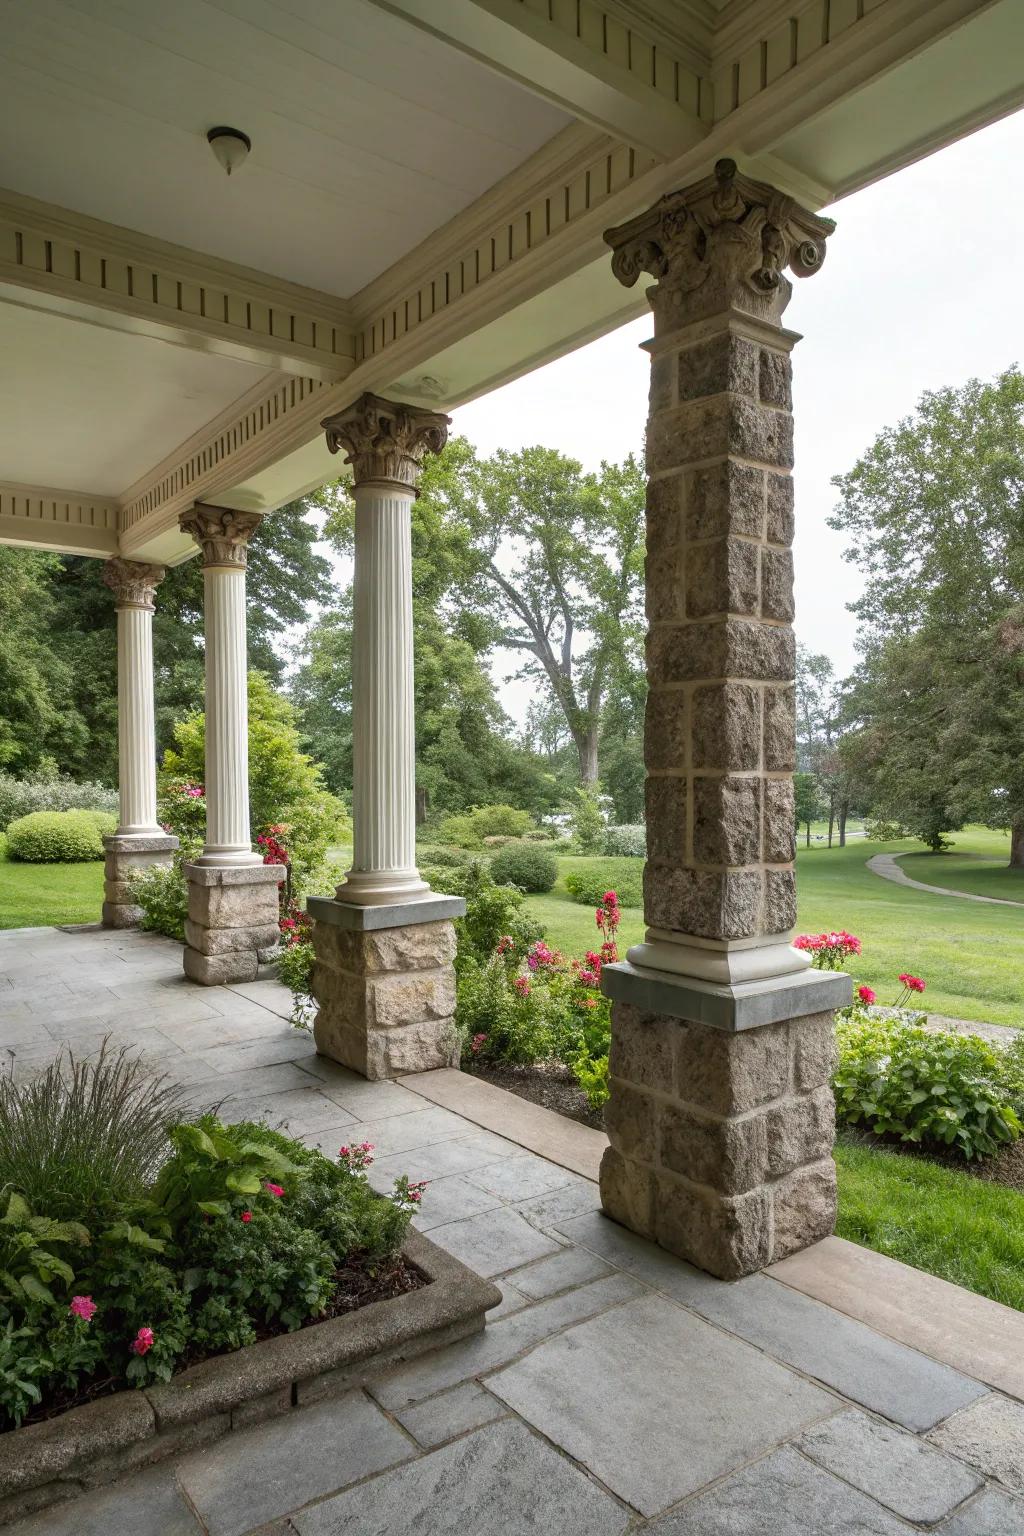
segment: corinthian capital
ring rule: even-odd
[[[685,311],[686,320],[731,304],[766,318],[779,318],[790,298],[791,286],[783,274],[787,267],[797,277],[809,276],[821,267],[834,222],[807,211],[788,195],[739,173],[733,160],[719,160],[712,175],[687,188],[666,195],[647,212],[605,232],[604,239],[612,248],[612,272],[626,286],[633,286],[643,271],[659,280],[650,296],[657,320],[670,320],[673,311]]]
[[[365,392],[358,400],[344,410],[321,421],[331,453],[346,450],[346,463],[353,466],[353,479],[356,486],[370,482],[389,482],[416,490],[423,459],[428,452],[438,453],[445,447],[450,420],[448,416],[411,405],[392,402]]]
[[[247,562],[247,548],[250,538],[262,520],[262,515],[200,503],[196,503],[194,507],[180,515],[179,526],[183,532],[190,533],[202,550],[204,567],[226,566],[245,569]]]
[[[117,558],[110,558],[104,563],[101,573],[101,578],[114,594],[116,608],[137,608],[152,612],[155,606],[154,597],[156,587],[165,575],[165,567]]]

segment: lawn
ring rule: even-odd
[[[803,932],[842,927],[862,938],[863,954],[854,969],[857,980],[873,986],[881,1003],[893,1000],[900,989],[897,976],[906,969],[923,977],[927,985],[925,1001],[932,1012],[983,1022],[1024,1026],[1024,1000],[1019,980],[1024,971],[1024,915],[1013,908],[979,904],[918,891],[883,880],[866,869],[866,861],[876,852],[921,849],[911,841],[875,845],[860,838],[846,847],[799,849],[797,862],[799,927]],[[624,872],[635,872],[638,861],[625,859],[559,858],[559,880],[551,894],[527,897],[527,907],[543,926],[549,942],[567,954],[579,955],[593,945],[596,934],[592,909],[572,902],[563,881],[570,870],[606,875],[612,887]],[[969,863],[999,858],[1000,834],[976,828],[956,837],[959,853]],[[619,935],[621,952],[642,939],[644,927],[640,907],[624,908]],[[930,869],[946,869],[945,857],[924,857]]]
[[[1014,1190],[914,1157],[842,1141],[835,1148],[839,1182],[838,1235],[1024,1312],[1024,1197]]]
[[[1009,868],[1009,834],[972,826],[967,832],[950,835],[954,850],[940,854],[917,851],[900,858],[900,864],[908,876],[922,882],[985,896],[1024,903],[1024,868]]]
[[[0,929],[94,922],[100,919],[103,896],[103,863],[99,860],[81,863],[39,864],[17,863],[0,858]]]

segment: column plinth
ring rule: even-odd
[[[833,1112],[825,1056],[805,1071],[806,1041],[830,1033],[830,1009],[849,1001],[849,977],[820,977],[790,942],[795,921],[793,535],[791,351],[798,337],[781,323],[792,290],[784,270],[804,277],[819,269],[833,225],[720,160],[712,177],[664,198],[647,213],[607,233],[614,273],[629,286],[646,270],[658,280],[648,294],[654,319],[647,446],[647,640],[645,941],[605,974],[605,990],[614,998],[608,1122],[611,1146],[602,1167],[602,1199],[611,1215],[716,1274],[734,1278],[827,1234],[834,1222]]]
[[[210,985],[257,979],[261,952],[268,952],[278,939],[278,887],[284,877],[283,869],[266,865],[253,849],[249,811],[246,604],[247,544],[262,519],[258,515],[198,503],[179,520],[182,530],[191,534],[202,551],[204,572],[206,836],[202,855],[185,869],[189,898],[184,967],[189,978]]]
[[[120,928],[139,926],[143,913],[132,897],[131,878],[147,866],[170,863],[179,841],[165,833],[156,818],[156,764],[152,624],[156,589],[165,574],[164,567],[114,558],[106,562],[101,577],[114,594],[117,619],[118,693],[119,822],[116,833],[105,837],[105,883],[102,919],[105,926]]]
[[[465,904],[437,896],[418,875],[415,848],[415,746],[411,512],[424,456],[445,447],[448,417],[367,394],[323,424],[331,452],[344,451],[353,471],[355,513],[353,639],[353,860],[333,902],[318,898],[308,905],[316,923],[313,990],[319,1005],[314,1031],[318,1050],[372,1078],[451,1065],[456,1049],[454,1029],[454,935],[449,918],[462,912]]]

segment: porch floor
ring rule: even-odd
[[[353,1138],[375,1143],[374,1181],[384,1188],[400,1173],[431,1181],[416,1225],[479,1272],[497,1279],[504,1297],[484,1333],[396,1369],[363,1392],[291,1412],[7,1528],[18,1536],[407,1536],[613,1536],[645,1529],[663,1536],[889,1536],[925,1529],[951,1536],[1024,1536],[1024,1318],[834,1239],[768,1273],[733,1284],[714,1281],[601,1217],[594,1170],[597,1135],[450,1072],[376,1085],[314,1055],[312,1040],[288,1027],[288,995],[274,983],[204,989],[183,979],[178,945],[142,934],[35,929],[0,932],[0,1046],[15,1076],[38,1070],[66,1044],[87,1055],[106,1037],[138,1047],[155,1068],[186,1085],[197,1104],[221,1101],[228,1116],[263,1117],[331,1153]]]

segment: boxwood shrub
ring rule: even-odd
[[[498,851],[491,861],[491,874],[495,884],[514,885],[529,893],[546,893],[554,887],[558,873],[557,861],[553,855],[538,845],[524,842],[509,844]]]
[[[619,872],[610,870],[593,872],[572,872],[566,876],[565,885],[573,900],[580,905],[597,907],[602,903],[605,893],[610,890],[615,891],[621,906],[639,906],[642,902],[642,872],[639,868],[634,872]]]
[[[81,810],[62,812],[35,812],[11,822],[7,832],[9,860],[40,863],[77,862],[102,859],[105,854],[100,834],[114,832],[117,818],[111,813]]]

